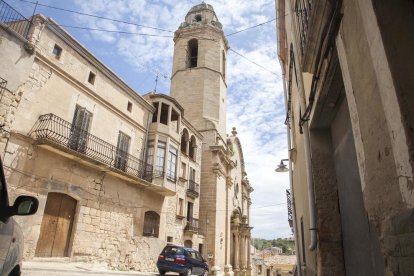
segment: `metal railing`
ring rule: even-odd
[[[163,167],[157,166],[154,167],[153,176],[155,178],[164,178],[165,173],[163,169]]]
[[[172,171],[167,171],[167,180],[168,180],[175,183],[176,181],[176,173]]]
[[[27,39],[28,34],[31,24],[31,22],[11,6],[2,0],[0,0],[0,26],[2,26],[6,28],[11,29],[22,36],[23,37]]]
[[[199,196],[199,184],[195,182],[192,180],[188,180],[188,184],[187,193],[188,193],[197,197]]]
[[[2,98],[4,93],[7,89],[6,86],[7,88],[7,81],[4,79],[0,77],[0,102]]]
[[[194,218],[190,218],[192,217],[188,218],[187,219],[187,223],[185,227],[185,230],[196,232],[198,232],[199,228],[199,220]]]
[[[292,197],[291,193],[289,189],[286,190],[287,203],[288,219],[289,225],[293,232],[293,214],[292,201]]]
[[[306,43],[307,36],[308,30],[308,25],[311,14],[312,8],[312,0],[297,0],[295,6],[295,12],[297,17],[299,33],[299,37],[301,49],[301,53],[303,56]]]
[[[44,139],[86,156],[94,160],[126,173],[132,176],[151,182],[153,177],[152,166],[145,163],[141,160],[121,150],[109,143],[89,133],[88,131],[75,126],[59,117],[53,114],[46,114],[40,116],[34,127],[30,134],[37,140]]]

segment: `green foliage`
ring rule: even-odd
[[[258,250],[262,250],[267,249],[271,247],[279,247],[282,249],[283,253],[287,253],[290,250],[295,250],[295,241],[291,239],[283,238],[285,239],[280,238],[269,240],[257,238],[253,238],[252,241],[253,246]]]

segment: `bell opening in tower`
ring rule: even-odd
[[[189,68],[197,67],[198,57],[198,40],[196,39],[191,39],[188,43],[188,50],[189,58],[188,62]]]

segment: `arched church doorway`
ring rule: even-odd
[[[69,246],[77,203],[75,199],[65,194],[52,192],[48,194],[44,213],[40,230],[40,234],[36,249],[35,256],[40,257],[63,257],[68,256]]]

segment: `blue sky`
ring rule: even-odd
[[[286,128],[284,124],[285,112],[280,68],[277,57],[276,42],[276,26],[275,21],[228,37],[230,48],[267,69],[263,69],[230,51],[228,53],[227,128],[229,134],[232,127],[236,127],[243,147],[247,173],[251,184],[255,190],[252,194],[251,223],[253,227],[253,237],[269,238],[289,237],[291,233],[287,220],[286,200],[285,189],[289,187],[288,174],[275,173],[274,170],[281,159],[287,157]],[[154,90],[156,73],[160,73],[157,92],[169,94],[170,79],[174,44],[172,39],[173,33],[178,27],[191,7],[201,1],[135,0],[39,0],[40,4],[48,5],[163,29],[168,31],[163,31],[94,18],[38,6],[36,12],[53,18],[60,25],[83,27],[138,33],[154,34],[159,36],[148,36],[90,31],[64,27],[71,34],[141,95]],[[275,18],[275,0],[256,0],[252,1],[234,0],[212,0],[206,2],[213,6],[226,35]],[[33,13],[34,4],[19,0],[5,0],[27,17]]]

